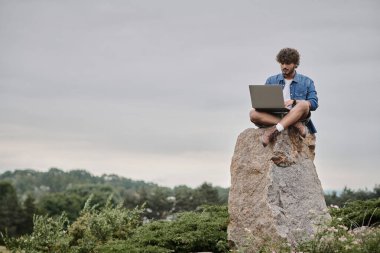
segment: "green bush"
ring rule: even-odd
[[[32,234],[16,238],[5,237],[4,240],[7,248],[15,252],[28,252],[32,253],[36,252],[59,253],[88,253],[93,252],[96,247],[110,240],[127,239],[137,227],[141,225],[141,214],[144,208],[136,208],[132,210],[125,209],[120,205],[116,207],[111,206],[112,195],[107,202],[106,207],[97,210],[96,205],[91,205],[92,196],[88,200],[78,219],[69,227],[67,215],[63,213],[60,217],[34,216],[34,225]]]
[[[297,248],[297,252],[324,253],[333,253],[337,252],[342,253],[380,253],[380,227],[360,227],[352,230],[341,223],[342,219],[338,218],[333,218],[332,223],[318,232],[313,239],[302,243]]]
[[[95,251],[93,252],[100,253],[126,253],[124,252],[133,253],[171,253],[175,251],[171,250],[157,246],[150,246],[152,245],[145,246],[141,246],[130,244],[126,244],[126,242],[124,241],[112,241],[95,249]]]
[[[34,227],[32,234],[19,237],[20,238],[3,237],[6,247],[14,252],[21,252],[36,253],[45,252],[64,253],[69,252],[69,239],[66,228],[68,223],[67,217],[64,213],[58,217],[53,217],[41,216],[35,215],[33,219]]]
[[[325,199],[328,206],[332,205],[336,205],[340,207],[343,207],[348,201],[363,200],[375,199],[380,198],[380,186],[379,184],[374,187],[372,191],[370,191],[366,189],[362,189],[354,190],[347,187],[343,187],[345,188],[338,194],[338,192],[334,191],[325,194]]]
[[[380,199],[372,199],[363,201],[361,200],[348,202],[341,208],[333,205],[330,209],[330,213],[333,219],[329,225],[317,233],[314,239],[304,243],[299,246],[301,251],[320,253],[338,252],[347,253],[380,253],[380,227],[378,226],[380,223]]]
[[[186,212],[176,215],[172,221],[152,221],[143,225],[141,219],[143,208],[136,208],[132,210],[126,209],[120,205],[115,207],[111,204],[112,195],[104,208],[98,209],[96,205],[91,205],[91,197],[86,203],[77,220],[70,225],[66,214],[56,217],[34,216],[34,228],[32,234],[16,238],[5,237],[6,247],[14,252],[76,253],[131,252],[161,253],[178,252],[194,252],[201,251],[228,252],[227,239],[227,233],[228,217],[227,206],[204,206],[193,212]]]
[[[70,243],[73,249],[75,249],[79,252],[91,252],[96,246],[115,239],[124,240],[130,237],[136,228],[142,224],[141,219],[141,215],[144,207],[131,210],[123,208],[121,204],[114,208],[111,203],[112,195],[107,202],[106,206],[100,210],[96,210],[95,206],[91,206],[91,197],[86,203],[84,208],[81,213],[80,217],[69,227],[68,231],[71,239]]]
[[[336,207],[332,207],[330,212],[333,217],[338,217],[342,219],[342,223],[349,228],[353,228],[363,226],[369,226],[380,225],[380,198],[374,199],[364,201],[360,200],[356,201],[348,202],[341,208]]]
[[[204,206],[193,212],[185,212],[180,214],[172,221],[154,221],[139,227],[130,239],[125,241],[115,242],[110,243],[98,248],[99,252],[108,252],[104,249],[112,248],[113,252],[125,252],[132,247],[141,250],[135,252],[151,252],[150,250],[156,249],[152,252],[197,252],[201,251],[222,252],[228,252],[227,237],[228,214],[227,210],[227,206]]]

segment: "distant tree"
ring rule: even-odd
[[[174,210],[177,212],[188,211],[195,210],[198,204],[195,200],[195,196],[194,195],[195,191],[191,188],[185,185],[180,185],[173,188],[175,199],[175,205]]]
[[[73,170],[66,173],[72,184],[75,183],[97,183],[97,178],[91,175],[88,171],[84,170]]]
[[[22,214],[17,195],[15,190],[11,183],[7,182],[0,182],[0,232],[7,233],[11,236],[15,236],[19,234],[18,228],[22,221]]]
[[[30,234],[33,230],[33,217],[37,212],[36,206],[35,203],[35,199],[32,195],[28,195],[23,204],[22,209],[23,217],[22,222],[20,225],[19,230],[20,234]]]
[[[66,213],[68,218],[72,221],[76,219],[79,215],[79,213],[82,208],[84,204],[85,200],[76,194],[58,193],[52,193],[42,197],[38,205],[39,213],[48,215],[49,216],[55,216],[53,217],[59,216],[64,212]]]
[[[147,198],[146,205],[148,211],[147,216],[148,218],[152,218],[161,219],[166,217],[172,210],[174,202],[169,198],[171,195],[171,191],[169,188],[163,187],[156,187],[148,194]]]
[[[373,198],[380,198],[380,183],[379,185],[375,185],[374,189],[373,190]]]
[[[132,209],[139,205],[140,205],[146,201],[146,199],[142,200],[141,201],[140,196],[135,190],[131,189],[129,189],[125,191],[123,195],[124,195],[123,205],[125,208]]]
[[[111,174],[111,175],[94,176],[90,173],[84,170],[74,170],[66,172],[57,168],[52,168],[46,172],[42,172],[29,169],[23,170],[8,171],[0,174],[0,181],[5,180],[11,182],[19,196],[26,196],[31,193],[36,198],[36,202],[39,202],[40,198],[47,194],[61,192],[72,189],[78,189],[79,186],[86,185],[93,185],[93,189],[96,189],[95,185],[112,188],[116,198],[118,198],[128,190],[137,191],[142,188],[149,190],[159,186],[157,184],[145,182],[141,180],[137,181]]]
[[[115,193],[115,189],[113,187],[105,185],[81,185],[69,189],[65,191],[56,193],[52,193],[48,194],[41,198],[38,205],[38,209],[41,214],[46,214],[50,216],[57,216],[61,215],[63,211],[66,212],[68,219],[71,221],[75,220],[79,215],[81,209],[83,208],[84,204],[91,194],[93,197],[93,201],[98,204],[99,208],[105,205],[106,202],[110,195],[114,196],[111,200],[112,203],[117,203],[121,198]]]
[[[15,188],[17,193],[21,196],[26,192],[31,192],[34,190],[34,186],[37,184],[36,175],[40,173],[33,170],[26,169],[28,170],[17,170],[13,172],[8,171],[0,175],[0,180],[5,180],[11,182],[12,184]]]
[[[353,190],[347,187],[344,187],[343,191],[339,194],[335,191],[325,194],[325,198],[327,206],[332,205],[336,205],[342,207],[347,203],[353,201],[360,200],[365,201],[363,200],[375,199],[380,198],[380,185],[375,185],[373,191],[358,189],[360,190]]]
[[[57,168],[51,168],[48,172],[43,174],[43,178],[42,182],[44,186],[45,185],[49,186],[51,192],[58,192],[62,191],[66,189],[66,185],[68,184],[66,174],[65,176],[65,172]]]
[[[194,194],[197,205],[198,206],[206,204],[217,204],[219,201],[218,191],[214,188],[213,188],[212,184],[204,182],[202,185],[195,189],[195,193]]]
[[[219,198],[219,204],[223,205],[228,204],[229,190],[229,188],[224,188],[217,186],[214,188],[217,190]]]
[[[174,189],[163,187],[153,183],[141,181],[136,181],[113,174],[107,175],[105,174],[100,177],[94,176],[90,173],[84,170],[74,170],[67,172],[57,168],[52,168],[46,172],[36,171],[31,169],[10,171],[0,174],[0,180],[6,180],[12,183],[21,199],[25,199],[28,195],[32,195],[35,199],[35,203],[38,214],[60,215],[62,211],[67,212],[69,219],[72,220],[78,215],[86,199],[92,194],[94,202],[99,203],[99,207],[104,204],[109,195],[113,195],[112,203],[118,203],[123,202],[123,206],[130,209],[134,208],[139,205],[146,203],[147,213],[149,218],[165,218],[165,216],[174,212],[195,210],[199,206],[203,204],[226,204],[228,197],[228,189],[217,187],[213,187],[211,184],[205,183],[195,189],[185,186],[179,186]]]

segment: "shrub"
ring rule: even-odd
[[[121,207],[121,205],[113,208],[111,203],[112,195],[107,202],[106,206],[98,211],[95,205],[91,205],[91,196],[88,200],[78,219],[69,227],[67,215],[63,213],[60,217],[34,216],[34,225],[32,234],[23,236],[19,238],[13,238],[5,237],[4,240],[7,248],[15,252],[22,252],[35,253],[39,252],[60,253],[86,253],[93,252],[97,246],[105,243],[110,240],[123,239],[127,239],[137,227],[141,225],[141,214],[144,208],[137,208],[130,210]]]
[[[341,218],[344,225],[350,228],[353,228],[363,226],[367,226],[380,225],[380,198],[376,199],[368,200],[364,201],[360,200],[356,201],[348,202],[341,208],[332,208],[330,212],[332,216]]]
[[[126,253],[124,252],[133,253],[171,253],[175,251],[171,250],[162,247],[149,245],[147,246],[141,246],[130,244],[126,244],[126,242],[124,241],[112,241],[95,249],[94,252],[99,253]]]
[[[177,215],[173,221],[154,221],[139,227],[129,240],[109,243],[98,248],[99,252],[106,252],[111,249],[115,252],[127,252],[127,249],[132,249],[140,250],[135,252],[197,252],[201,251],[224,252],[228,252],[227,237],[227,233],[228,217],[227,206],[203,206],[194,212],[185,212]],[[128,251],[133,252],[133,250]]]
[[[315,253],[331,253],[335,252],[346,253],[380,253],[380,227],[362,227],[351,230],[341,223],[341,218],[333,218],[332,223],[317,233],[313,239],[306,242],[302,242],[297,248],[297,251]]]
[[[305,241],[300,243],[295,250],[298,252],[323,253],[337,252],[344,253],[380,253],[380,226],[379,228],[380,214],[380,199],[371,199],[373,200],[347,202],[343,208],[339,208],[338,206],[331,206],[329,210],[332,217],[332,219],[329,224],[320,226],[318,231],[311,240]],[[279,252],[291,252],[289,251],[276,251]]]
[[[128,238],[133,233],[136,228],[142,224],[141,219],[141,215],[143,211],[143,207],[130,210],[123,208],[121,204],[116,207],[112,207],[111,201],[112,195],[107,202],[106,206],[100,210],[96,210],[95,206],[91,206],[91,198],[87,201],[83,210],[82,211],[80,216],[68,229],[71,239],[70,243],[73,249],[75,249],[81,252],[90,252],[98,245],[103,244],[108,241],[117,239],[124,240]]]
[[[69,252],[69,237],[66,229],[68,222],[67,216],[64,212],[61,216],[52,218],[52,217],[34,215],[33,220],[34,228],[31,235],[27,235],[17,238],[3,237],[4,241],[7,248],[12,250],[12,252],[23,252],[34,253],[47,252],[64,253]]]

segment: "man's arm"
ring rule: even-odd
[[[315,111],[318,107],[318,100],[317,93],[315,89],[314,83],[311,79],[309,85],[306,99],[309,103],[310,105],[310,109],[311,111]]]

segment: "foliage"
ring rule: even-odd
[[[227,237],[227,233],[228,217],[227,206],[204,206],[193,212],[187,212],[179,214],[173,221],[154,221],[139,227],[130,239],[125,241],[113,242],[104,245],[98,248],[99,252],[127,252],[139,249],[143,251],[135,251],[138,252],[198,252],[202,251],[221,252],[228,252]],[[149,251],[151,249],[155,251]]]
[[[354,228],[362,226],[369,226],[380,225],[380,198],[376,199],[363,201],[361,200],[349,202],[346,203],[343,208],[339,208],[336,206],[332,208],[330,212],[332,216],[341,218],[344,225],[350,228]]]
[[[35,204],[35,200],[33,196],[29,195],[28,195],[23,204],[22,209],[22,223],[20,227],[19,225],[19,231],[18,229],[19,234],[28,234],[32,232],[33,226],[33,217],[36,212],[37,212]]]
[[[136,190],[136,192],[127,192],[124,203],[124,206],[128,207],[132,207],[146,203],[147,212],[145,216],[149,219],[163,219],[172,213],[195,210],[199,206],[206,204],[220,204],[219,190],[208,183],[204,183],[198,187],[193,189],[184,185],[176,186],[173,190],[169,188],[156,186],[146,187],[142,187]]]
[[[197,203],[195,203],[194,198],[195,198],[193,189],[185,185],[181,185],[174,187],[173,192],[174,190],[175,204],[173,207],[174,210],[179,212],[195,210],[197,206],[196,207]]]
[[[67,231],[66,229],[68,222],[67,216],[63,213],[61,216],[52,218],[53,217],[41,216],[35,215],[33,221],[34,225],[32,234],[19,237],[20,238],[5,237],[4,239],[6,247],[14,252],[20,252],[24,251],[30,253],[48,252],[65,253],[69,251],[69,238],[67,235]]]
[[[168,188],[164,187],[155,187],[151,188],[146,197],[145,201],[147,209],[149,212],[146,213],[147,218],[152,219],[150,218],[162,219],[166,217],[172,210],[173,205],[173,201],[170,200],[171,192],[172,191]]]
[[[228,215],[227,206],[202,206],[195,211],[179,213],[173,216],[171,220],[150,221],[143,224],[141,219],[143,208],[136,208],[132,210],[125,209],[122,205],[113,206],[111,195],[105,206],[101,208],[91,204],[91,197],[86,203],[79,217],[73,224],[69,225],[69,221],[65,213],[58,217],[34,216],[34,229],[32,234],[23,236],[19,238],[5,237],[6,246],[14,252],[45,252],[92,253],[143,252],[150,253],[191,252],[207,251],[212,252],[246,252],[243,248],[235,250],[229,249],[227,241],[227,233]],[[263,253],[297,252],[324,253],[336,252],[349,253],[380,253],[380,227],[372,226],[373,227],[361,226],[356,228],[347,226],[346,216],[351,213],[358,215],[349,219],[368,218],[359,215],[373,207],[376,215],[378,200],[351,202],[343,208],[335,207],[330,208],[332,219],[328,225],[321,225],[314,237],[295,246],[284,243],[268,241],[258,252]]]
[[[216,191],[217,189],[219,199],[218,202],[219,204],[223,205],[228,203],[229,189],[230,188],[225,188],[217,186],[215,186]]]
[[[5,236],[4,240],[7,247],[15,252],[55,252],[89,253],[94,251],[97,246],[113,240],[126,240],[141,223],[141,218],[142,208],[136,208],[132,210],[125,209],[120,205],[116,207],[112,207],[111,196],[104,208],[97,210],[95,205],[91,205],[91,201],[92,197],[89,198],[80,216],[72,225],[68,225],[69,221],[65,213],[58,217],[51,217],[34,215],[34,225],[32,234],[23,236],[17,238]]]
[[[70,189],[75,186],[84,185],[108,185],[113,187],[116,189],[136,189],[142,186],[148,187],[155,184],[142,181],[136,181],[115,175],[110,175],[94,176],[84,170],[74,170],[66,172],[56,168],[52,168],[46,172],[42,172],[29,169],[27,170],[23,170],[7,171],[0,175],[0,180],[5,180],[11,182],[20,196],[29,193],[35,195],[38,199],[42,195],[46,193],[62,192]]]
[[[112,203],[120,202],[121,197],[117,195],[112,187],[104,185],[79,185],[81,186],[76,186],[69,189],[64,192],[53,193],[45,195],[40,199],[38,207],[39,207],[39,212],[51,216],[55,216],[60,215],[63,211],[67,214],[70,221],[74,221],[78,216],[87,199],[92,195],[92,199],[99,207],[103,207],[107,200],[108,196],[113,195]]]
[[[204,183],[195,189],[185,186],[180,186],[173,189],[142,181],[136,181],[115,175],[103,175],[99,177],[91,175],[89,172],[82,170],[76,170],[65,172],[56,168],[52,168],[47,172],[40,172],[32,170],[17,170],[13,172],[8,171],[0,175],[0,179],[6,180],[13,185],[21,200],[25,200],[28,196],[32,196],[35,200],[36,208],[36,212],[41,215],[58,216],[65,210],[70,221],[74,221],[78,216],[80,211],[89,195],[94,193],[94,200],[100,207],[104,206],[107,197],[112,193],[114,197],[113,202],[116,203],[123,202],[124,207],[132,209],[145,203],[147,211],[145,215],[149,219],[163,219],[172,214],[178,212],[195,210],[199,206],[203,204],[226,204],[228,196],[228,189],[218,187],[214,187],[208,183]]]
[[[28,195],[24,202],[20,205],[18,197],[14,188],[9,182],[0,182],[0,232],[8,234],[10,236],[15,236],[31,232],[33,216],[36,210],[33,197]],[[3,243],[0,237],[0,243]]]
[[[118,252],[122,253],[126,252],[131,253],[171,253],[175,251],[173,251],[162,247],[156,246],[152,246],[150,245],[142,247],[131,244],[126,244],[125,241],[114,241],[106,244],[100,247],[95,250],[96,253],[118,253]]]
[[[96,210],[95,206],[91,206],[91,197],[87,202],[80,216],[69,228],[69,234],[71,237],[71,245],[76,249],[80,250],[80,252],[90,252],[98,245],[113,240],[124,240],[130,237],[136,228],[142,224],[141,215],[143,211],[143,207],[130,210],[124,208],[120,205],[113,207],[111,203],[111,197],[107,202],[106,206],[100,210]]]
[[[0,175],[0,179],[8,180],[0,182],[0,232],[7,232],[7,236],[3,237],[7,246],[15,252],[66,252],[70,253],[111,252],[192,252],[201,251],[224,252],[229,251],[226,232],[228,220],[227,206],[200,206],[204,204],[226,204],[228,197],[228,189],[213,186],[207,182],[194,189],[183,185],[172,189],[141,181],[135,181],[114,175],[93,176],[87,172],[81,170],[66,172],[56,169],[52,169],[44,173],[31,170],[8,172]],[[333,218],[331,225],[323,226],[311,240],[303,242],[293,250],[307,252],[377,252],[380,244],[380,228],[376,227],[380,222],[380,186],[376,186],[373,191],[362,190],[354,191],[346,187],[340,195],[334,193],[325,195],[327,203],[335,205],[329,210]],[[275,243],[269,240],[259,252],[290,252],[290,245],[283,243]],[[31,232],[31,234],[16,238],[15,236]],[[34,223],[33,233],[31,229],[33,219]],[[143,225],[143,218],[148,221]]]
[[[110,252],[188,252],[201,251],[224,252],[228,251],[227,242],[227,232],[228,215],[226,206],[205,206],[194,212],[188,212],[180,214],[172,221],[155,221],[142,225],[141,219],[142,207],[131,210],[125,209],[121,205],[113,207],[110,200],[105,207],[98,210],[91,203],[91,197],[87,202],[79,218],[72,224],[68,226],[68,217],[64,214],[58,217],[34,216],[34,229],[32,234],[23,236],[19,238],[5,237],[6,246],[14,252],[67,252],[71,253]]]
[[[8,182],[0,182],[0,232],[6,232],[12,236],[17,234],[19,225],[22,223],[21,212],[21,208],[19,204],[16,192],[13,186]]]
[[[335,191],[332,192],[325,195],[326,204],[329,206],[332,205],[336,205],[340,207],[344,206],[344,204],[350,201],[361,200],[366,200],[380,198],[380,185],[375,185],[374,189],[372,191],[364,190],[360,189],[355,191],[349,188],[345,187],[341,193],[339,194]]]
[[[194,196],[198,203],[198,206],[208,204],[217,204],[219,203],[219,199],[218,190],[214,188],[211,184],[207,183],[203,183],[200,187],[196,188],[195,191]]]
[[[82,207],[84,202],[79,196],[75,194],[57,193],[54,193],[43,196],[38,204],[39,212],[49,216],[59,216],[64,211],[67,215],[69,220],[73,221],[77,218]]]
[[[342,220],[344,219],[334,217],[329,225],[324,227],[315,235],[313,239],[302,243],[296,249],[301,252],[320,253],[331,253],[335,252],[346,253],[380,253],[380,227],[359,227],[355,229],[350,229],[343,224]]]

